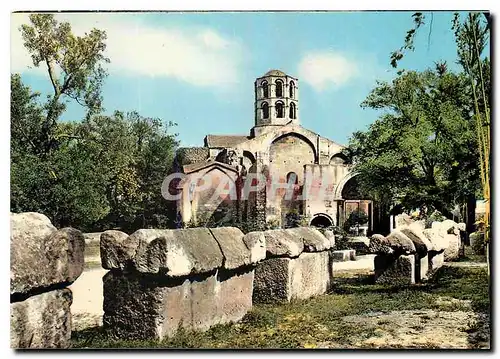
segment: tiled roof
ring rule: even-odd
[[[210,166],[214,166],[214,165],[222,167],[232,171],[237,172],[237,169],[231,165],[216,161],[212,160],[208,160],[208,161],[196,163],[191,164],[183,166],[183,172],[187,174],[193,172],[203,169]]]
[[[181,166],[194,163],[206,161],[209,157],[209,149],[206,147],[186,147],[182,148],[179,148],[176,153],[176,162]]]
[[[207,135],[205,138],[205,145],[210,148],[228,148],[233,147],[238,144],[248,140],[249,138],[248,136],[240,135]]]

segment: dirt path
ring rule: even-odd
[[[100,268],[84,271],[81,275],[69,288],[73,291],[73,302],[71,307],[73,326],[73,330],[79,330],[99,325],[102,325],[103,307],[102,309],[103,295],[102,277],[107,273],[107,270]]]
[[[352,347],[357,348],[442,348],[466,349],[473,347],[485,349],[489,348],[489,321],[486,314],[478,314],[472,311],[451,311],[419,310],[417,311],[394,311],[387,313],[374,313],[344,317],[343,321],[350,325],[366,327],[367,337],[353,338]],[[329,347],[327,342],[324,347]]]

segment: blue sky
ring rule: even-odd
[[[173,131],[178,133],[182,146],[202,146],[205,134],[248,134],[254,123],[254,80],[269,70],[277,68],[299,79],[299,116],[302,125],[341,144],[347,144],[350,134],[357,130],[363,130],[378,117],[376,111],[360,109],[360,104],[374,86],[376,80],[389,80],[396,74],[389,64],[390,53],[401,46],[406,32],[412,25],[411,12],[336,12],[274,13],[270,12],[226,13],[135,13],[68,14],[56,15],[59,20],[70,22],[78,35],[95,27],[106,30],[108,34],[109,75],[103,89],[105,112],[137,110],[143,116],[156,117],[179,124]],[[451,69],[457,69],[455,42],[450,28],[452,12],[434,12],[430,39],[428,25],[417,35],[416,51],[408,54],[401,63],[400,68],[422,70],[433,65],[435,61],[447,61]],[[36,91],[45,92],[50,91],[50,84],[44,68],[29,69],[30,59],[23,47],[16,28],[28,20],[25,14],[13,14],[12,19],[11,71],[22,73],[23,80]],[[62,120],[80,120],[85,112],[79,105],[70,104]],[[431,13],[426,13],[428,23]]]

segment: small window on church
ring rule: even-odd
[[[290,105],[289,112],[289,118],[291,119],[295,119],[296,117],[296,107],[295,103],[292,102]]]
[[[262,107],[262,116],[264,119],[268,119],[269,117],[269,107],[267,102],[264,102],[261,107]]]
[[[289,85],[289,97],[292,98],[294,97],[294,89],[295,85],[293,81],[291,81]]]
[[[263,98],[268,98],[269,96],[268,83],[267,81],[263,81],[261,84],[263,96]]]
[[[283,82],[281,80],[277,80],[276,83],[276,97],[283,97]]]
[[[284,116],[284,106],[282,102],[277,102],[276,105],[276,117],[279,118],[283,118]]]

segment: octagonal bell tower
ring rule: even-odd
[[[262,133],[274,126],[282,126],[291,123],[299,124],[298,91],[298,80],[290,76],[279,70],[270,70],[263,76],[256,79],[255,84],[255,127],[252,129],[255,135]]]

